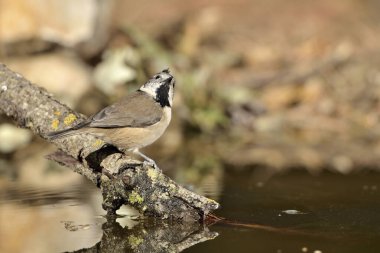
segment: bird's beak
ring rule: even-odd
[[[172,83],[171,82],[173,79],[173,77],[171,76],[166,80],[168,83]]]

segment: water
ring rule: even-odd
[[[345,176],[326,172],[317,176],[313,176],[303,171],[294,171],[280,175],[276,175],[265,180],[254,171],[245,172],[226,172],[222,182],[217,182],[222,190],[214,195],[219,196],[222,207],[216,214],[228,220],[207,227],[197,226],[190,227],[179,224],[169,224],[148,220],[138,221],[130,210],[125,211],[128,215],[119,217],[116,221],[104,219],[101,207],[101,198],[98,190],[88,183],[75,179],[72,184],[58,187],[32,187],[5,177],[0,177],[0,252],[65,252],[69,251],[84,252],[148,252],[153,249],[158,250],[169,249],[175,252],[239,252],[272,252],[276,253],[297,252],[361,252],[380,252],[380,205],[379,190],[380,174],[365,172]]]
[[[305,172],[296,171],[285,175],[275,176],[263,185],[259,182],[255,182],[255,178],[242,174],[237,174],[227,177],[221,203],[223,207],[219,213],[222,217],[230,217],[244,223],[255,223],[277,228],[276,232],[264,229],[251,229],[240,226],[217,225],[212,228],[221,235],[216,239],[204,244],[198,245],[187,252],[211,252],[215,251],[228,252],[238,251],[243,252],[302,252],[302,248],[308,252],[320,251],[325,252],[380,252],[380,202],[378,184],[380,175],[373,173],[363,173],[345,176],[327,173],[317,176],[312,176]],[[291,211],[296,209],[298,214],[286,214],[295,212]]]

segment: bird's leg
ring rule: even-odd
[[[145,159],[144,164],[147,164],[154,167],[156,170],[160,170],[155,161],[142,153],[137,149],[133,149],[133,153],[138,155]]]

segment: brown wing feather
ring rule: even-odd
[[[93,116],[89,120],[88,127],[101,128],[130,127],[145,127],[154,124],[161,120],[162,114],[162,110],[159,104],[150,96],[143,92],[138,91],[128,96],[123,100],[105,108]]]

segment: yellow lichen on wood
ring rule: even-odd
[[[97,148],[102,146],[106,143],[105,142],[99,139],[98,139],[94,142],[93,147]]]
[[[175,192],[177,189],[176,185],[172,184],[169,184],[169,189],[171,192]]]
[[[132,204],[136,203],[141,204],[143,201],[144,200],[143,197],[140,196],[136,191],[132,191],[130,195],[129,196],[128,201]]]
[[[54,130],[57,130],[59,125],[59,120],[58,119],[54,119],[51,124],[51,128]]]
[[[140,237],[134,236],[135,235],[130,235],[128,238],[128,242],[132,249],[134,249],[138,247],[144,240]]]
[[[74,114],[71,114],[67,115],[64,119],[64,124],[67,125],[71,125],[77,118]]]
[[[158,174],[157,170],[149,168],[147,171],[147,174],[151,179],[153,183],[157,178],[158,176]]]
[[[169,199],[170,197],[169,193],[167,192],[165,192],[161,194],[160,197],[160,198],[165,199]]]

